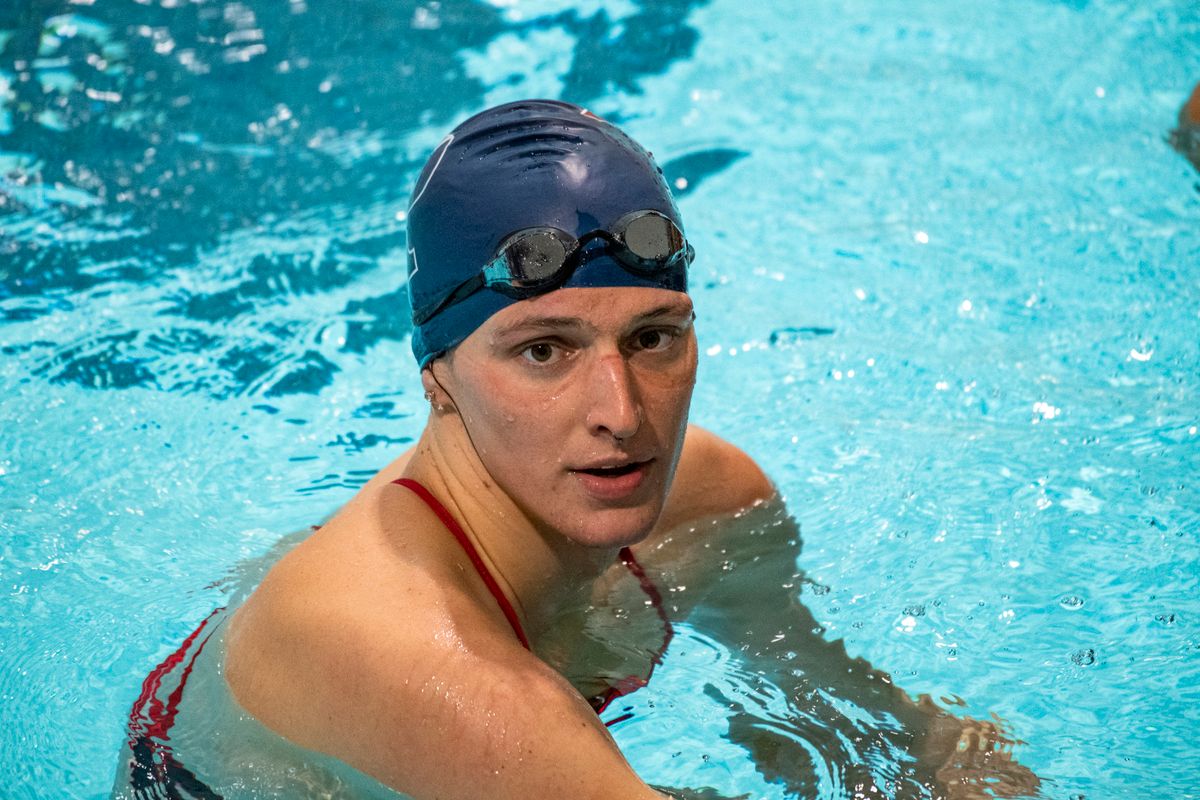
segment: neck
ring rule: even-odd
[[[588,547],[572,542],[524,512],[488,472],[471,443],[460,417],[455,412],[433,412],[404,474],[426,486],[454,516],[515,609],[529,637],[534,640],[553,623],[560,607],[588,597],[593,581],[617,559],[617,550]]]

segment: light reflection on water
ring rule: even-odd
[[[829,638],[891,673],[906,690],[965,702],[956,712],[1007,719],[1049,796],[1184,796],[1200,782],[1191,758],[1200,671],[1197,449],[1199,211],[1193,169],[1163,141],[1200,68],[1187,38],[1200,29],[1196,8],[1180,3],[1033,2],[895,7],[877,2],[788,5],[688,1],[588,3],[313,3],[9,4],[0,9],[0,476],[4,606],[0,619],[1,750],[0,779],[17,797],[106,793],[124,718],[144,675],[229,593],[232,565],[265,553],[281,533],[318,522],[418,432],[424,412],[406,344],[402,211],[412,174],[448,125],[488,102],[549,90],[627,124],[663,161],[700,253],[693,275],[703,370],[694,416],[757,455],[780,486],[805,533],[803,600]],[[719,722],[731,698],[771,723],[791,712],[721,644],[689,628],[619,738],[642,769],[727,787],[765,784]],[[813,779],[826,797],[842,791],[832,770]],[[685,747],[666,748],[665,719]]]

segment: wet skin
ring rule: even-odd
[[[418,446],[375,476],[333,519],[279,562],[231,621],[225,677],[238,702],[268,727],[302,746],[332,755],[414,798],[592,798],[602,800],[662,798],[633,772],[581,693],[600,667],[571,626],[597,612],[625,572],[615,564],[618,548],[629,545],[660,585],[696,587],[686,595],[673,595],[670,612],[717,633],[723,641],[765,640],[812,655],[804,671],[828,690],[905,725],[898,742],[934,771],[959,749],[962,722],[932,707],[920,708],[884,676],[813,632],[815,623],[796,597],[798,533],[761,470],[741,450],[686,422],[697,366],[691,302],[684,294],[654,289],[563,289],[507,307],[421,375],[433,409]],[[402,475],[420,481],[450,509],[516,610],[534,648],[526,652],[465,555],[430,510],[410,492],[389,483]],[[764,774],[805,792],[806,773],[790,739],[764,730],[743,712],[730,719],[730,737],[751,752]],[[786,691],[800,696],[813,689],[764,645],[759,666]],[[721,575],[725,551],[754,566],[736,582]],[[957,782],[949,797],[972,797],[984,783]],[[740,524],[700,525],[753,507]],[[552,667],[539,656],[563,649],[568,653]],[[716,797],[711,793],[670,790],[677,797]],[[623,625],[613,635],[635,635]]]
[[[454,407],[485,470],[540,531],[586,546],[613,549],[640,541],[651,531],[661,513],[684,439],[697,362],[692,303],[686,295],[666,290],[617,289],[559,291],[505,308],[447,357],[434,362],[424,381],[436,403]]]
[[[731,512],[774,494],[762,472],[740,450],[686,423],[696,367],[696,345],[688,296],[662,289],[563,289],[507,307],[421,376],[434,410],[414,452],[382,471],[330,522],[279,562],[233,619],[229,633],[225,676],[237,700],[268,727],[303,746],[333,755],[416,798],[476,798],[484,785],[489,797],[660,798],[635,775],[579,692],[537,656],[523,649],[488,591],[436,517],[412,493],[388,483],[401,474],[419,480],[453,512],[515,609],[536,650],[568,607],[585,607],[624,545],[649,548],[662,531],[698,518]]]

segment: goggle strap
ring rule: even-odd
[[[487,287],[518,299],[534,296],[566,281],[570,273],[577,269],[579,256],[584,250],[584,243],[594,238],[603,239],[611,248],[611,255],[629,271],[645,276],[650,276],[673,269],[682,261],[686,267],[694,260],[695,251],[675,222],[658,210],[630,212],[616,221],[613,231],[596,230],[578,239],[556,228],[546,227],[525,229],[506,237],[497,250],[497,255],[472,277],[457,286],[442,298],[413,313],[413,325],[420,326],[448,307],[461,301],[482,288]],[[534,280],[515,275],[509,259],[516,251],[513,246],[527,236],[551,235],[564,247],[563,261],[542,279]],[[631,223],[648,216],[657,217],[669,227],[669,239],[678,238],[682,245],[664,259],[649,259],[639,256],[627,245],[626,234]]]

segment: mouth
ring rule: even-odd
[[[592,475],[603,478],[613,478],[628,475],[636,471],[649,464],[650,460],[644,461],[633,461],[623,464],[617,464],[609,466],[601,466],[575,469],[574,472],[583,474]]]
[[[584,490],[598,500],[610,502],[624,500],[631,497],[642,485],[655,459],[651,458],[646,460],[596,464],[591,466],[576,468],[570,470],[578,479]]]

